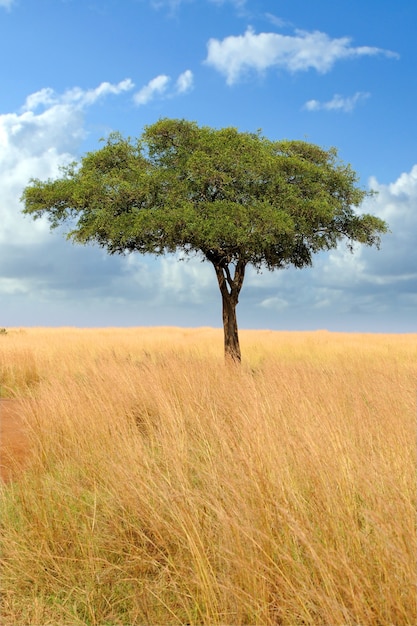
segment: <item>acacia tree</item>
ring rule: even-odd
[[[64,223],[71,225],[68,238],[81,244],[96,243],[112,254],[138,253],[159,255],[180,250],[185,255],[196,254],[213,264],[222,298],[225,354],[240,362],[240,353],[236,309],[247,266],[271,270],[294,266],[301,269],[312,264],[312,256],[319,251],[335,248],[341,239],[345,239],[352,250],[353,242],[379,246],[381,234],[387,231],[386,223],[371,215],[358,215],[354,211],[369,193],[356,186],[358,177],[351,167],[339,161],[335,148],[327,150],[303,141],[272,141],[259,134],[238,132],[235,128],[214,129],[184,120],[163,119],[145,129],[139,140],[124,139],[119,133],[112,134],[101,149],[86,154],[81,161],[64,168],[60,178],[43,182],[33,178],[23,192],[24,212],[36,218],[46,213],[52,228]]]

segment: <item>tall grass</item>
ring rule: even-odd
[[[12,330],[0,340],[0,367],[4,395],[15,396],[26,421],[33,452],[28,470],[2,489],[2,625],[76,624],[153,624],[412,625],[417,623],[415,596],[415,510],[417,337],[247,331],[240,335],[245,362],[241,368],[224,364],[220,331],[208,329]]]

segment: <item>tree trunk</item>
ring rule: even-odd
[[[224,335],[224,341],[225,359],[231,359],[233,362],[240,363],[241,359],[241,354],[238,333],[238,329],[236,313],[236,308],[237,302],[235,303],[229,293],[226,294],[222,293],[222,306]]]
[[[246,265],[244,261],[238,260],[235,265],[234,275],[232,277],[227,259],[211,251],[206,254],[207,258],[214,266],[222,298],[222,310],[223,318],[225,358],[235,363],[240,363],[241,359],[236,312],[236,308],[244,278]]]

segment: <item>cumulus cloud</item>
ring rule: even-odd
[[[134,101],[138,106],[147,104],[157,97],[173,97],[177,95],[184,94],[191,90],[193,83],[193,74],[190,70],[186,70],[178,76],[173,89],[169,91],[169,85],[171,81],[171,77],[163,74],[159,75],[151,80],[134,95]]]
[[[415,244],[415,235],[417,231],[417,164],[408,172],[403,173],[391,184],[382,184],[372,177],[370,181],[370,187],[379,193],[372,202],[372,209],[382,218],[388,222],[392,234],[384,237],[383,254],[377,266],[371,266],[378,271],[378,280],[387,284],[399,281],[403,286],[411,277],[414,281],[414,292],[417,298],[417,248]]]
[[[313,99],[306,102],[303,108],[309,111],[317,111],[322,110],[331,111],[352,112],[358,103],[370,97],[370,93],[364,92],[356,92],[352,97],[344,97],[338,94],[334,95],[331,101],[323,102]]]
[[[403,173],[391,184],[381,184],[374,177],[370,181],[370,187],[379,193],[376,197],[370,198],[364,203],[363,210],[377,215],[387,221],[390,232],[382,237],[382,242],[380,251],[358,245],[353,256],[342,247],[334,251],[318,264],[316,285],[325,290],[330,303],[335,303],[337,292],[340,292],[340,304],[344,303],[346,307],[352,310],[359,307],[370,308],[371,304],[382,311],[399,309],[412,311],[417,304],[417,249],[415,245],[415,234],[417,230],[417,164],[408,172]]]
[[[100,99],[110,95],[124,93],[133,87],[133,83],[128,79],[116,84],[104,83],[91,90],[72,89],[60,94],[48,87],[28,96],[20,112],[0,114],[0,291],[3,317],[9,304],[14,307],[17,297],[36,297],[39,301],[71,289],[71,281],[80,285],[85,277],[90,277],[90,288],[97,284],[97,278],[93,279],[93,269],[102,264],[102,255],[90,249],[75,252],[75,248],[65,243],[60,235],[50,236],[47,220],[41,219],[34,222],[21,214],[20,196],[24,187],[32,177],[44,179],[58,175],[60,166],[74,160],[86,133],[84,119],[85,110]]]
[[[85,135],[83,120],[84,110],[100,99],[110,94],[120,94],[132,88],[133,84],[129,78],[117,84],[102,83],[94,89],[84,90],[77,88],[58,94],[48,87],[28,96],[20,112],[0,115],[0,168],[1,202],[4,207],[5,220],[0,231],[0,240],[5,234],[4,226],[8,216],[14,215],[14,209],[22,188],[30,177],[50,177],[57,173],[59,166],[73,159],[73,155]]]
[[[262,33],[256,34],[250,26],[243,35],[235,36],[229,36],[222,40],[211,38],[207,44],[208,52],[205,62],[225,76],[227,84],[231,85],[237,82],[248,71],[253,70],[261,73],[272,67],[284,69],[290,72],[296,72],[314,69],[320,73],[325,73],[331,70],[335,63],[340,60],[368,56],[382,55],[390,57],[398,57],[394,52],[368,46],[352,47],[350,37],[332,39],[325,33],[319,31],[309,32],[297,30],[294,35],[284,35],[276,33]]]
[[[148,257],[111,257],[96,247],[71,246],[63,237],[65,228],[51,233],[46,219],[32,220],[21,213],[20,195],[32,176],[41,180],[57,177],[60,167],[76,159],[87,132],[85,122],[85,111],[103,98],[128,92],[134,86],[130,79],[114,84],[106,82],[92,89],[72,89],[60,94],[47,87],[28,96],[19,111],[0,114],[0,296],[1,303],[0,322],[3,326],[50,324],[53,319],[64,325],[85,325],[138,324],[145,323],[143,315],[151,315],[151,323],[164,323],[164,313],[177,292],[181,303],[187,299],[186,283],[192,280],[191,302],[198,303],[204,283],[198,278],[201,264],[187,268],[185,276],[171,269],[178,261],[166,258],[162,262]],[[173,95],[187,92],[192,87],[192,72],[186,71],[179,76],[172,90]],[[213,271],[212,282],[215,289],[216,283]]]

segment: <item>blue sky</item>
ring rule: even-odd
[[[213,268],[195,259],[185,263],[172,256],[156,259],[147,256],[109,257],[98,248],[73,246],[42,220],[35,222],[21,215],[20,195],[31,176],[44,179],[58,175],[59,167],[100,146],[99,140],[115,129],[133,138],[161,117],[184,118],[215,127],[234,126],[245,132],[260,129],[271,139],[303,139],[326,147],[337,146],[340,157],[358,172],[362,187],[378,190],[378,195],[364,204],[363,209],[387,220],[392,232],[383,237],[381,250],[358,248],[352,256],[342,244],[338,250],[317,256],[312,269],[247,274],[237,310],[240,328],[381,332],[416,332],[417,284],[417,120],[417,43],[415,35],[417,4],[414,0],[215,0],[0,0],[0,225],[0,326],[221,326],[221,303]]]

